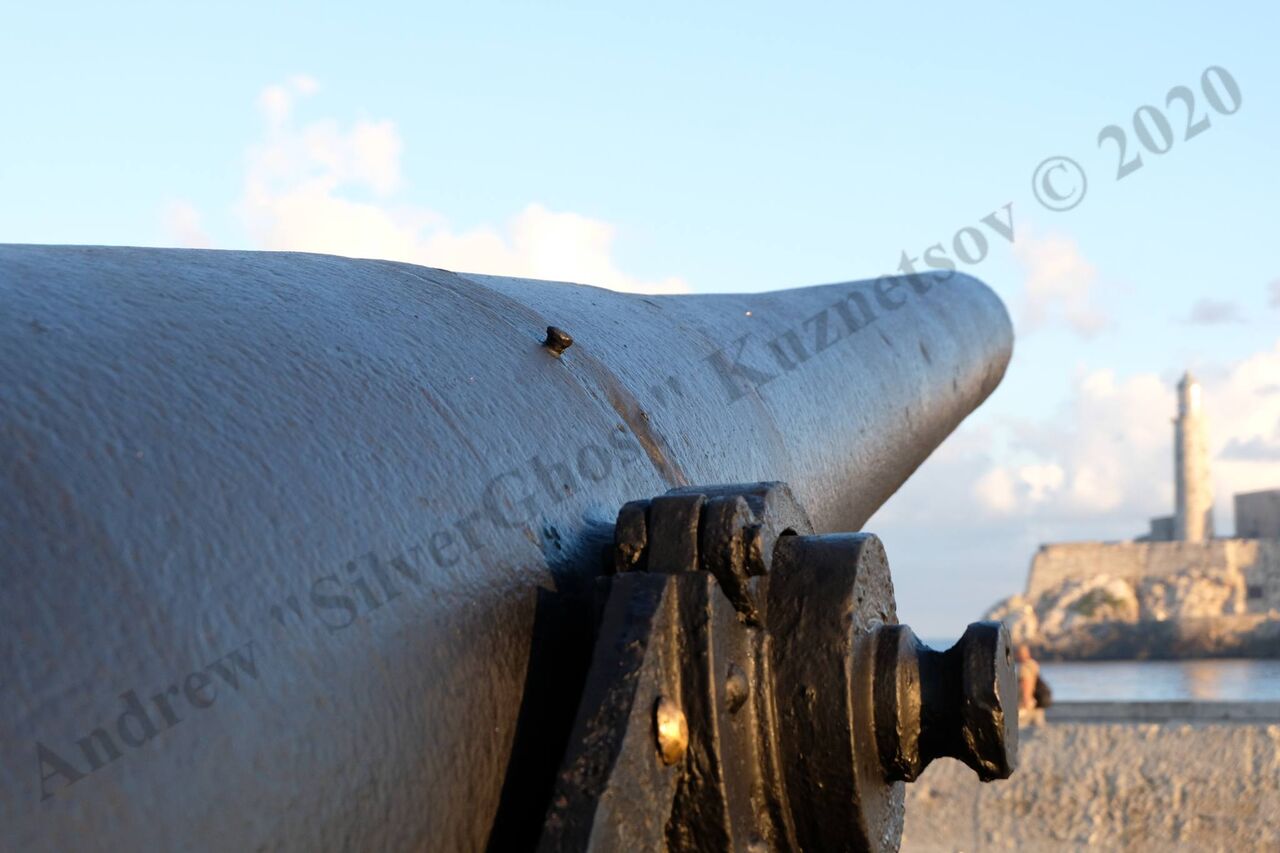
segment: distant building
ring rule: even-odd
[[[1138,541],[1172,541],[1176,538],[1175,533],[1175,516],[1163,516],[1150,519],[1150,532],[1146,537],[1138,537]]]
[[[1235,495],[1236,536],[1240,538],[1261,539],[1280,539],[1280,489],[1276,489]]]
[[[1137,589],[1172,582],[1178,577],[1215,577],[1234,588],[1222,604],[1221,613],[1262,613],[1280,609],[1280,489],[1235,495],[1236,530],[1234,537],[1215,538],[1212,489],[1206,425],[1199,382],[1188,372],[1178,384],[1178,407],[1174,425],[1175,514],[1151,519],[1148,533],[1131,542],[1085,542],[1041,544],[1029,571],[1026,594],[1032,600],[1067,580],[1082,580],[1104,575],[1124,580]]]

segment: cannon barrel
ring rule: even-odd
[[[786,481],[817,532],[856,531],[1000,381],[1012,350],[1012,329],[1001,301],[981,282],[959,273],[907,276],[746,295],[638,296],[567,284],[455,273],[405,264],[304,254],[84,247],[0,246],[0,617],[6,650],[0,668],[0,824],[12,849],[475,849],[537,842],[591,659],[593,578],[605,572],[619,506],[673,490],[708,484]]]

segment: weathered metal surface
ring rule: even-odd
[[[788,480],[819,530],[857,529],[954,427],[996,387],[1010,355],[1011,325],[997,297],[960,273],[943,283],[921,276],[754,295],[647,298],[548,283],[469,276],[401,264],[297,254],[0,246],[0,618],[5,646],[0,673],[0,820],[8,846],[30,849],[477,849],[536,841],[589,659],[590,622],[581,616],[619,505],[689,483]],[[550,325],[575,341],[557,357],[542,343]]]
[[[809,520],[784,483],[759,483],[739,486],[687,487],[621,508],[614,546],[627,570],[613,580],[578,714],[539,844],[542,851],[641,850],[700,851],[756,850],[897,851],[903,828],[903,787],[937,756],[959,757],[986,781],[1011,775],[1017,757],[1016,696],[1010,637],[999,623],[974,623],[947,653],[929,650],[898,619],[888,563],[881,541],[867,533],[813,535]]]

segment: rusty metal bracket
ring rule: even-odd
[[[615,530],[614,558],[590,673],[544,826],[541,850],[893,850],[899,845],[903,814],[903,782],[916,779],[933,757],[953,756],[973,767],[984,781],[1009,776],[1016,763],[1016,694],[1008,635],[998,623],[976,623],[944,654],[928,649],[897,618],[888,562],[879,539],[868,533],[815,535],[805,512],[784,483],[682,488],[621,507]]]

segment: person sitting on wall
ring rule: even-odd
[[[1044,708],[1048,704],[1046,684],[1042,691],[1037,688],[1044,683],[1040,680],[1040,665],[1031,655],[1029,647],[1025,644],[1017,646],[1016,653],[1019,694],[1019,726],[1044,724]],[[1042,692],[1046,695],[1046,701],[1042,704],[1038,700],[1037,694]]]

